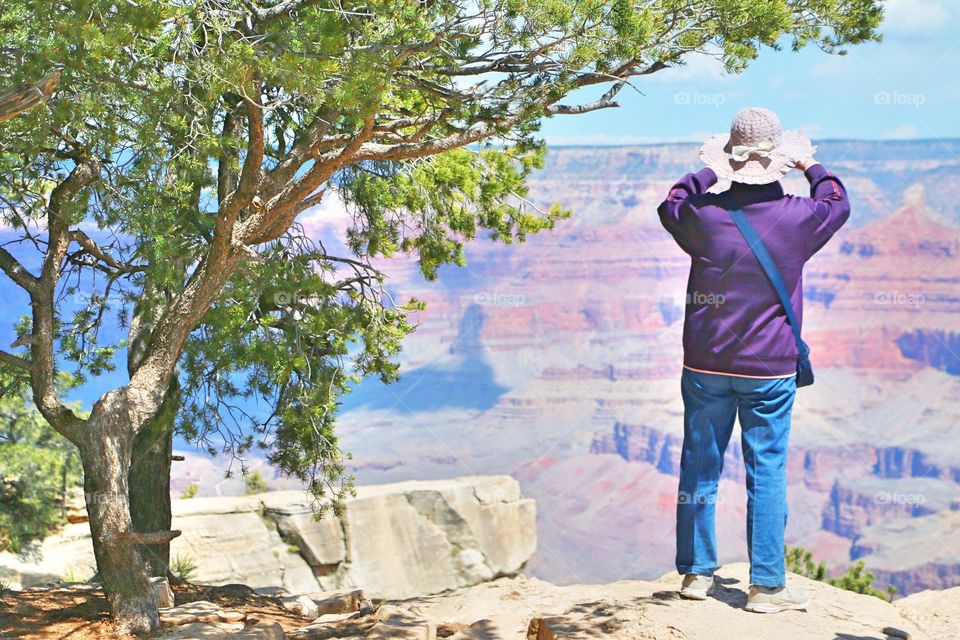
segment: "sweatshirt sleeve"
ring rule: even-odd
[[[848,219],[851,209],[846,190],[840,179],[817,162],[807,168],[804,173],[810,183],[812,214],[806,222],[808,234],[808,257],[818,252],[843,225]]]
[[[667,197],[658,208],[659,217],[663,226],[676,240],[686,251],[686,240],[693,222],[688,215],[684,215],[684,206],[690,196],[704,193],[717,182],[717,176],[711,168],[705,168],[695,173],[690,173],[686,175],[673,185]]]

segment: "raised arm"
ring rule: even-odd
[[[658,213],[662,224],[667,231],[671,233],[678,243],[686,250],[686,240],[690,226],[690,222],[682,213],[683,206],[691,195],[704,193],[718,180],[715,172],[709,168],[705,168],[695,173],[690,173],[686,175],[673,185],[667,197],[658,208]]]
[[[812,256],[823,247],[848,219],[851,210],[847,192],[840,179],[830,172],[818,162],[812,161],[803,171],[810,184],[812,215],[805,226],[808,232],[808,256]]]

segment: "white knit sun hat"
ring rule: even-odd
[[[698,157],[720,177],[747,184],[764,184],[774,182],[790,171],[794,162],[811,157],[816,149],[805,134],[799,131],[783,131],[780,121],[774,112],[761,107],[751,107],[740,110],[734,117],[729,134],[717,134],[709,138],[701,147]]]

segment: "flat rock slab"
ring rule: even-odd
[[[327,624],[336,623],[355,618],[360,615],[358,611],[353,612],[337,613],[331,613],[323,614],[316,618],[311,624]]]
[[[281,625],[277,622],[262,620],[254,624],[245,627],[243,622],[194,622],[175,627],[157,636],[157,640],[285,640],[286,636]]]
[[[318,615],[331,614],[336,614],[359,611],[362,600],[366,599],[362,590],[356,589],[357,590],[335,591],[317,592],[304,594],[315,603],[318,609]]]
[[[366,638],[376,640],[436,640],[437,634],[437,626],[434,620],[424,619],[420,610],[415,607],[411,609],[393,605],[383,605],[375,613],[373,617],[377,622],[367,631]]]
[[[910,633],[913,640],[941,640],[948,637],[925,632],[895,605],[876,597],[858,594],[791,574],[787,583],[807,590],[812,598],[807,611],[790,611],[772,615],[751,613],[744,610],[749,582],[749,564],[739,563],[723,566],[716,572],[720,583],[716,596],[700,602],[678,598],[679,575],[671,572],[657,581],[622,581],[605,584],[556,586],[548,582],[522,576],[499,578],[491,582],[436,595],[406,600],[403,605],[418,609],[425,618],[436,620],[442,628],[455,629],[459,638],[529,638],[533,640],[575,640],[604,638],[610,640],[742,640],[756,638],[834,640],[841,638],[885,638],[884,627],[894,627]],[[474,628],[462,628],[483,621]]]
[[[238,632],[242,631],[244,626],[242,622],[233,623],[217,622],[193,622],[176,627],[158,636],[158,640],[233,640]]]
[[[466,625],[460,625],[452,627],[445,625],[443,627],[445,632],[456,630],[450,635],[446,636],[446,640],[500,640],[504,637],[498,634],[492,621],[488,619],[481,619],[468,626]]]
[[[894,601],[895,606],[909,619],[935,638],[952,639],[960,639],[960,586],[944,590],[926,590]]]
[[[165,627],[178,626],[196,623],[235,623],[243,621],[247,616],[243,611],[229,611],[212,602],[199,600],[175,607],[159,610],[161,625]]]
[[[236,640],[284,640],[286,636],[281,625],[273,621],[260,620],[256,624],[248,626],[232,637]]]
[[[437,640],[437,630],[435,622],[428,620],[410,619],[391,620],[374,624],[365,635],[368,640]]]
[[[436,622],[424,616],[420,610],[385,603],[370,614],[363,615],[358,611],[333,614],[324,614],[309,624],[288,632],[287,637],[292,640],[319,640],[357,638],[365,638],[377,640],[436,640],[438,626]]]
[[[293,595],[284,597],[281,601],[283,608],[303,618],[314,619],[320,616],[320,612],[318,606],[314,601],[305,595]]]

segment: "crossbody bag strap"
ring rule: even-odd
[[[769,253],[742,210],[730,210],[730,215],[750,248],[760,263],[774,288],[785,310],[788,321],[792,328],[797,345],[802,352],[800,331],[786,287],[781,275]]]

